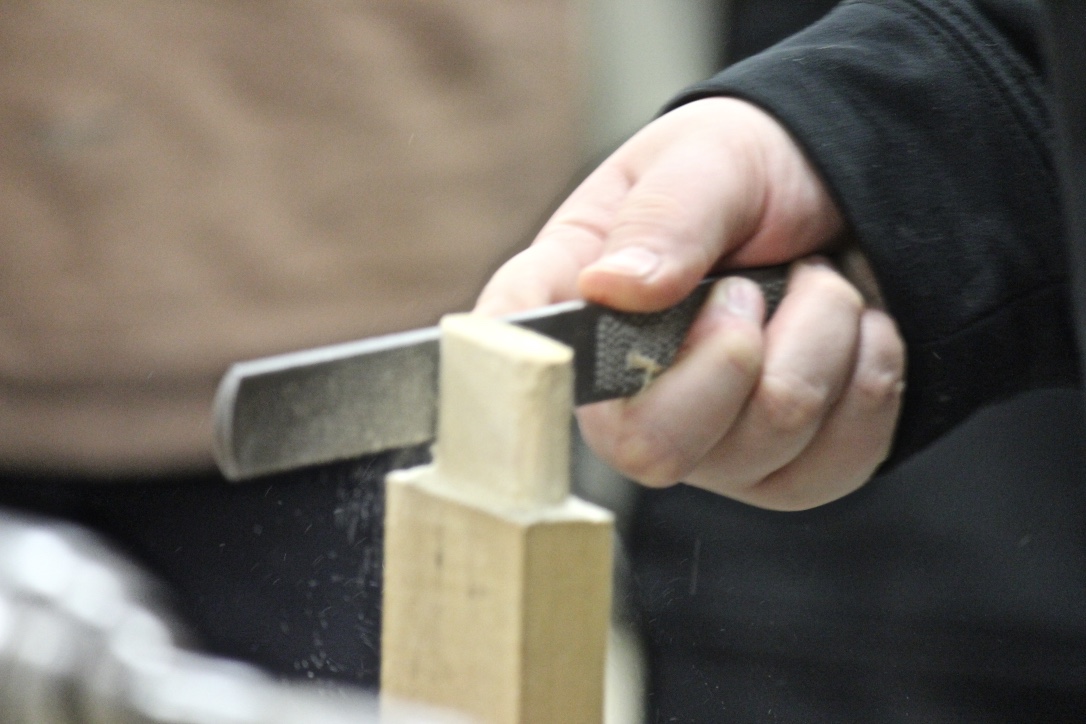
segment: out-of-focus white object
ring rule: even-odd
[[[154,580],[91,534],[75,526],[0,512],[0,721],[4,724],[376,724],[379,720],[375,697],[350,687],[280,682],[249,665],[187,650],[188,632],[167,610],[161,590]],[[383,724],[465,724],[464,720],[419,707],[405,706]]]

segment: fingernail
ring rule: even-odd
[[[588,268],[595,270],[604,271],[624,276],[641,278],[646,277],[659,267],[661,259],[657,253],[644,247],[627,247],[603,257]]]
[[[751,280],[741,277],[728,277],[719,284],[714,291],[713,303],[721,306],[732,314],[757,323],[761,323],[761,292],[758,286]]]

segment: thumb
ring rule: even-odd
[[[757,155],[738,144],[725,144],[704,134],[659,145],[656,153],[639,165],[637,159],[626,159],[634,182],[615,210],[599,257],[579,272],[578,287],[584,298],[628,311],[653,311],[668,307],[684,298],[719,260],[754,234],[763,212],[764,174],[750,158]]]

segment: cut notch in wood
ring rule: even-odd
[[[437,706],[486,724],[598,724],[602,719],[604,663],[611,596],[613,517],[607,511],[568,495],[569,425],[572,408],[571,354],[567,348],[526,331],[483,318],[463,316],[444,319],[438,438],[434,464],[389,474],[387,488],[382,633],[381,691],[385,709],[397,699]]]

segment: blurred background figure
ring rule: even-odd
[[[216,382],[233,361],[435,323],[441,313],[467,309],[490,272],[529,237],[580,165],[581,125],[572,7],[564,0],[327,3],[308,0],[201,2],[35,0],[4,7],[0,29],[0,274],[0,505],[78,522],[103,534],[166,583],[174,608],[204,649],[260,665],[277,676],[376,683],[382,474],[398,457],[322,471],[309,477],[228,487],[212,467],[210,405]]]
[[[0,289],[0,455],[8,467],[89,476],[209,469],[209,395],[228,363],[245,358],[433,323],[444,311],[467,308],[492,267],[522,241],[577,168],[576,97],[569,9],[558,0],[456,4],[276,2],[183,3],[40,0],[6,8],[0,35],[5,71],[0,90],[3,285]]]

